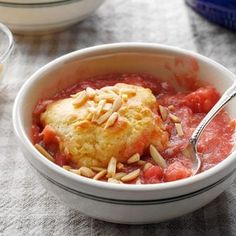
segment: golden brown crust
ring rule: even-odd
[[[141,155],[152,143],[158,150],[162,150],[167,144],[168,140],[168,134],[164,131],[162,121],[155,111],[158,106],[155,98],[150,89],[146,89],[142,87],[138,86],[123,84],[117,84],[114,86],[105,87],[88,96],[85,90],[68,98],[54,102],[48,106],[46,110],[41,116],[41,120],[43,124],[52,126],[60,138],[60,151],[64,152],[65,147],[70,154],[72,162],[78,166],[90,166],[106,167],[111,157],[115,156],[118,162],[126,162],[135,152]]]

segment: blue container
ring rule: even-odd
[[[231,29],[236,30],[236,0],[186,0],[187,4],[190,6],[197,12],[209,20],[216,23]]]

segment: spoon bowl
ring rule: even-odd
[[[200,170],[201,166],[201,159],[197,150],[197,147],[198,141],[204,129],[209,123],[218,113],[230,100],[236,96],[236,83],[233,83],[225,92],[219,100],[203,119],[194,131],[185,150],[186,155],[191,158],[193,159],[192,174],[192,175],[196,175]]]

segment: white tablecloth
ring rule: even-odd
[[[10,66],[5,79],[0,86],[0,235],[81,235],[128,235],[192,235],[236,235],[236,182],[214,201],[205,207],[190,214],[168,222],[150,225],[133,226],[113,224],[95,220],[65,206],[47,193],[38,181],[22,154],[14,137],[11,121],[11,114],[13,102],[18,90],[31,74],[45,64],[57,57],[72,51],[94,45],[106,43],[130,41],[151,42],[173,45],[192,50],[213,58],[236,73],[236,34],[206,21],[186,6],[182,0],[107,0],[105,4],[89,18],[67,30],[58,34],[33,37],[15,36],[16,47],[10,59]]]

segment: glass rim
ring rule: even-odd
[[[11,52],[14,46],[14,42],[12,33],[7,26],[1,23],[0,24],[0,29],[7,37],[8,43],[8,47],[7,45],[6,51],[5,49],[1,55],[0,53],[0,62],[1,62],[5,61]]]

